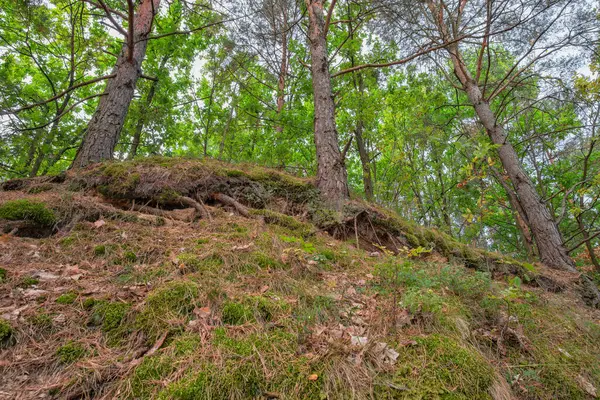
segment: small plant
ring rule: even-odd
[[[63,364],[71,364],[75,362],[85,356],[86,350],[82,344],[77,342],[72,341],[68,341],[66,344],[58,348],[56,352],[56,355],[59,361]]]
[[[78,295],[74,292],[69,292],[61,295],[56,299],[56,303],[65,305],[72,304],[74,303]]]
[[[23,279],[19,285],[19,286],[23,288],[27,288],[38,284],[39,282],[38,278],[30,277],[31,276],[23,278]]]
[[[53,331],[53,324],[51,316],[47,312],[42,311],[29,318],[30,322],[37,331],[47,333]]]
[[[7,272],[4,268],[0,268],[0,284],[5,282],[7,279]]]
[[[11,345],[14,340],[14,332],[12,327],[9,323],[9,322],[1,318],[0,319],[0,348],[2,347],[6,347],[10,345]]]
[[[132,251],[126,251],[124,255],[124,258],[126,262],[133,263],[137,261],[137,255]]]

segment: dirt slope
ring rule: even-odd
[[[155,159],[139,162],[100,165],[69,176],[4,183],[0,198],[0,227],[13,233],[0,235],[0,398],[255,399],[593,399],[600,387],[600,311],[586,305],[576,278],[462,246],[441,233],[413,226],[383,210],[354,201],[341,214],[322,208],[310,182],[260,168],[184,160]]]

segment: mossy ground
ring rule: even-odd
[[[523,281],[465,268],[464,259],[479,259],[481,251],[460,247],[461,257],[446,257],[439,251],[373,252],[350,236],[344,241],[337,240],[308,221],[286,215],[281,206],[258,212],[265,220],[247,219],[212,207],[213,221],[186,222],[168,219],[163,225],[148,224],[143,214],[133,218],[110,218],[99,212],[95,219],[81,218],[66,233],[41,239],[10,237],[0,243],[5,278],[0,284],[0,337],[7,331],[11,339],[0,351],[0,388],[24,398],[83,396],[140,399],[244,399],[269,398],[302,399],[482,399],[497,398],[548,399],[587,399],[591,388],[600,388],[600,313],[584,306],[572,292],[555,294],[525,285]],[[104,171],[121,184],[109,189],[117,192],[146,182],[145,169],[174,167],[174,173],[193,173],[202,178],[209,165],[213,174],[233,179],[248,177],[266,182],[270,192],[306,189],[307,181],[255,167],[230,166],[210,161],[198,165],[159,158],[127,165],[109,164]],[[19,198],[45,202],[62,219],[67,205],[96,204],[100,199],[81,192],[68,196],[53,189],[37,193],[0,191],[0,203]],[[455,252],[446,236],[406,224],[407,240],[426,250],[433,245]],[[313,191],[304,192],[301,199],[309,204]],[[319,215],[339,222],[340,215]]]

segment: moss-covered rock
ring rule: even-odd
[[[44,227],[52,227],[56,222],[56,217],[53,211],[48,208],[44,203],[33,201],[22,199],[24,200],[15,200],[6,202],[0,205],[0,219],[16,221],[20,220],[29,221]]]

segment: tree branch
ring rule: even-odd
[[[6,115],[15,114],[53,101],[64,96],[65,95],[78,88],[102,81],[107,79],[114,78],[117,74],[110,74],[87,81],[74,85],[66,90],[51,98],[40,102],[21,107],[17,109],[10,110],[0,111],[0,115]]]
[[[597,232],[590,236],[588,238],[581,241],[574,246],[570,248],[567,252],[570,253],[572,252],[582,245],[588,241],[600,236],[600,231]]]
[[[128,32],[127,36],[128,50],[128,60],[131,64],[133,62],[134,48],[134,22],[135,12],[133,0],[127,0],[128,6]]]
[[[327,14],[325,23],[324,28],[324,36],[327,36],[328,30],[331,23],[331,20],[334,8],[336,4],[337,0],[332,0]]]

